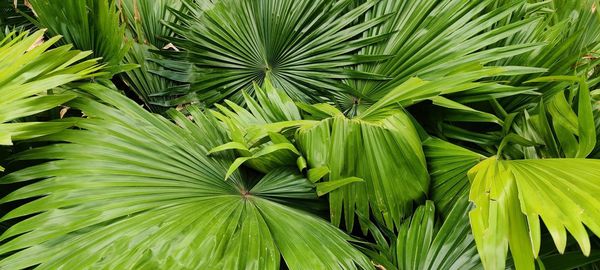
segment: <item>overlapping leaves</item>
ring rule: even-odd
[[[129,42],[125,40],[125,25],[120,22],[120,14],[117,8],[117,2],[114,0],[100,0],[102,1],[88,0],[83,1],[77,0],[62,0],[59,5],[55,1],[47,0],[30,0],[29,2],[36,13],[35,23],[40,29],[46,28],[51,35],[62,35],[64,38],[59,42],[62,44],[71,44],[76,48],[82,50],[88,50],[92,51],[94,57],[101,57],[103,62],[106,63],[106,70],[112,74],[115,74],[136,67],[131,65],[124,65],[122,61],[130,46]]]
[[[456,203],[451,209],[447,217],[443,220],[436,217],[436,208],[432,201],[427,201],[416,209],[413,214],[402,223],[397,234],[373,223],[369,223],[369,230],[375,241],[371,248],[364,248],[363,251],[371,257],[375,263],[387,269],[481,269],[481,263],[478,257],[474,239],[471,234],[468,216],[470,205],[466,196],[456,198]]]
[[[486,157],[459,146],[437,138],[428,138],[423,143],[424,151],[426,158],[431,180],[430,197],[435,203],[437,209],[447,217],[457,199],[468,194],[470,186],[467,172]]]
[[[5,242],[0,248],[0,254],[7,256],[0,262],[0,266],[21,269],[34,266],[38,269],[238,269],[279,269],[280,254],[290,269],[371,269],[371,263],[347,242],[350,238],[324,220],[273,201],[285,201],[291,198],[308,199],[315,197],[314,186],[304,178],[285,169],[273,170],[260,179],[241,173],[234,173],[229,181],[223,180],[233,156],[228,152],[208,156],[208,150],[226,141],[226,134],[214,117],[192,110],[193,122],[180,113],[172,112],[173,117],[183,126],[179,127],[166,119],[148,112],[118,93],[96,85],[82,85],[80,89],[99,98],[101,102],[86,98],[77,98],[70,105],[81,110],[89,117],[76,122],[79,129],[69,129],[42,139],[62,142],[20,153],[15,159],[22,160],[41,159],[50,161],[9,174],[0,179],[2,184],[38,180],[2,198],[3,203],[24,199],[30,200],[6,215],[1,220],[22,219],[0,236]]]
[[[172,36],[172,31],[163,24],[163,20],[170,21],[174,20],[173,15],[168,12],[168,8],[177,8],[181,6],[181,2],[176,0],[127,0],[122,2],[121,6],[128,25],[129,34],[134,41],[130,49],[123,59],[129,64],[136,64],[140,67],[126,72],[122,76],[124,82],[136,93],[149,109],[155,112],[161,112],[167,109],[156,105],[165,105],[168,97],[158,97],[152,95],[162,92],[174,86],[173,82],[152,72],[160,70],[160,66],[151,59],[160,57],[159,55],[153,52],[169,46],[169,37]]]
[[[62,47],[48,50],[56,38],[40,45],[26,35],[12,35],[2,41],[5,81],[0,80],[0,132],[16,128],[0,138],[41,140],[45,146],[17,154],[13,167],[30,166],[0,178],[5,183],[23,187],[3,198],[0,202],[20,205],[1,220],[13,225],[0,236],[0,268],[79,269],[339,269],[373,268],[365,256],[386,269],[468,269],[480,267],[474,241],[486,269],[534,269],[534,259],[548,267],[574,267],[599,259],[595,253],[600,226],[600,187],[598,161],[582,157],[598,157],[598,118],[597,88],[600,83],[600,19],[597,1],[453,0],[259,0],[140,0],[64,1],[32,0],[39,25],[66,36],[66,42],[103,56],[112,74],[126,69],[121,60],[142,66],[113,79],[130,87],[152,111],[163,111],[163,107],[193,101],[215,106],[205,111],[198,106],[181,106],[165,113],[170,119],[150,114],[123,96],[97,85],[81,85],[82,94],[56,87],[91,74],[97,68],[92,61],[76,63],[88,56]],[[39,124],[16,123],[19,119],[65,103],[88,116]],[[327,193],[331,223],[354,233],[355,220],[373,243],[360,242],[362,254],[347,242],[353,239],[321,219],[302,210],[315,211]],[[469,191],[474,207],[470,214],[473,237],[466,220],[470,205],[463,198]],[[479,153],[498,154],[467,171],[485,157]],[[544,245],[553,242],[562,256]],[[430,138],[421,125],[438,137]],[[568,231],[576,243],[566,240]],[[300,100],[322,104],[293,103]],[[131,40],[134,46],[125,54]],[[545,71],[550,77],[538,78]]]
[[[534,258],[538,258],[541,242],[540,218],[549,231],[559,252],[563,253],[566,245],[567,231],[573,236],[586,256],[590,254],[590,242],[586,227],[595,235],[600,235],[600,197],[600,161],[588,159],[505,160],[498,160],[492,157],[479,164],[469,172],[471,183],[470,199],[477,207],[470,212],[471,224],[480,255],[486,269],[502,269],[505,265],[506,254],[509,247],[517,269],[534,269]]]
[[[26,32],[20,33],[13,32],[0,42],[0,111],[0,145],[11,145],[13,140],[31,138],[44,135],[68,127],[69,123],[61,122],[36,123],[28,122],[15,123],[14,120],[41,112],[58,106],[74,98],[73,93],[66,93],[59,89],[54,90],[54,94],[48,91],[73,81],[89,77],[99,69],[95,60],[81,61],[91,53],[72,50],[70,45],[50,49],[61,37],[55,37],[43,42],[44,31],[39,31],[30,35]]]
[[[399,225],[403,217],[409,213],[412,201],[423,197],[428,189],[428,177],[423,152],[418,135],[406,113],[400,110],[388,111],[388,115],[378,120],[349,119],[334,107],[324,104],[299,106],[308,114],[305,120],[300,120],[300,114],[298,109],[284,92],[273,88],[268,81],[265,90],[258,88],[256,90],[260,104],[247,96],[246,100],[251,108],[250,112],[232,103],[228,103],[233,111],[221,107],[220,119],[229,125],[229,132],[233,142],[220,148],[234,147],[242,152],[241,162],[253,159],[264,162],[266,157],[277,160],[268,164],[280,162],[293,163],[297,159],[303,163],[300,169],[308,168],[308,178],[314,182],[324,179],[324,184],[334,186],[329,195],[332,222],[336,225],[340,224],[343,210],[346,228],[351,231],[354,225],[355,211],[368,218],[371,211],[376,219],[390,228]],[[268,132],[283,132],[285,128],[291,128],[296,131],[288,139],[280,134],[276,136]],[[245,146],[259,143],[259,149],[252,151]],[[268,135],[272,138],[265,144],[260,141]],[[234,169],[242,163],[233,163]],[[400,153],[403,158],[397,158]],[[366,230],[364,222],[362,228]]]
[[[410,105],[426,99],[446,94],[467,92],[486,84],[477,80],[500,74],[518,74],[531,72],[530,68],[502,67],[486,68],[474,65],[459,75],[444,77],[431,81],[412,78],[399,86],[373,105],[348,117],[336,108],[328,104],[307,105],[302,103],[298,105],[305,113],[301,121],[298,109],[283,92],[278,93],[267,80],[266,93],[256,88],[259,104],[246,95],[245,100],[251,111],[226,101],[231,110],[217,105],[221,112],[218,117],[228,125],[231,142],[214,150],[237,149],[241,156],[232,165],[230,172],[247,162],[249,166],[266,171],[270,169],[266,164],[292,164],[296,158],[301,169],[306,168],[309,179],[314,182],[322,179],[324,184],[336,186],[329,193],[331,220],[335,225],[340,225],[343,218],[346,229],[352,231],[355,220],[355,212],[366,217],[373,216],[379,223],[384,224],[390,229],[396,228],[411,211],[412,202],[425,196],[429,190],[429,177],[420,138],[410,118],[400,105]],[[286,133],[284,129],[296,130],[294,134],[276,136],[272,133]],[[465,191],[465,177],[461,188],[456,191],[457,195]],[[366,233],[368,224],[361,222],[361,230]],[[461,164],[464,173],[469,169]],[[447,211],[451,205],[443,205]],[[454,178],[453,183],[462,181]],[[467,164],[475,165],[476,161]]]
[[[364,31],[384,22],[389,16],[382,16],[359,22],[356,21],[378,2],[371,0],[351,9],[352,0],[304,0],[292,1],[270,0],[261,1],[243,0],[224,0],[211,4],[186,0],[185,5],[192,10],[191,14],[176,11],[178,22],[168,24],[180,38],[172,42],[179,48],[186,50],[182,57],[172,57],[173,61],[163,61],[164,66],[172,69],[161,74],[178,81],[190,84],[189,89],[177,88],[175,93],[186,94],[179,101],[194,99],[211,103],[227,98],[241,101],[241,89],[252,93],[252,82],[261,83],[267,75],[271,75],[271,82],[295,100],[318,101],[329,92],[344,91],[345,87],[339,80],[345,78],[359,78],[382,79],[382,77],[349,69],[352,65],[385,59],[376,55],[353,55],[364,46],[383,40],[387,34],[362,37]]]

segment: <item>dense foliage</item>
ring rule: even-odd
[[[598,0],[60,0],[0,1],[0,183],[3,187],[0,202],[0,269],[526,269],[600,269],[600,13]]]

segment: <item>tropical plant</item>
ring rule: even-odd
[[[365,252],[387,269],[480,269],[481,267],[474,240],[470,233],[469,222],[467,213],[469,209],[468,199],[464,196],[459,198],[448,216],[443,223],[436,219],[435,208],[433,201],[427,201],[416,209],[413,216],[403,222],[398,231],[397,236],[391,231],[382,232],[375,224],[371,224],[369,229],[374,236],[376,244],[373,249]],[[388,242],[386,235],[390,238]]]
[[[32,16],[32,12],[27,6],[29,2],[24,2],[5,0],[7,1],[0,1],[0,11],[2,12],[0,15],[0,24],[5,29],[1,29],[0,34],[3,35],[9,34],[11,30],[18,29],[32,29],[32,23],[25,17],[28,16]],[[24,16],[21,14],[26,14]]]
[[[0,162],[5,169],[0,175],[3,192],[0,196],[0,269],[489,269],[600,269],[600,14],[598,0],[402,0],[68,0],[61,4],[48,0],[10,1],[1,2],[0,28],[8,29],[0,43]],[[49,28],[29,34],[35,28]]]
[[[59,35],[63,36],[61,44],[71,44],[78,49],[93,52],[93,57],[101,57],[103,63],[107,63],[105,69],[111,73],[115,74],[134,67],[130,65],[123,65],[122,61],[130,46],[124,37],[125,25],[119,21],[120,14],[117,8],[116,0],[101,0],[103,1],[89,0],[84,1],[78,0],[65,0],[58,4],[52,1],[44,0],[27,0],[30,4],[32,9],[36,14],[34,22],[40,29],[44,28],[48,30],[51,36]]]
[[[3,202],[35,197],[46,194],[43,199],[33,201],[11,211],[4,219],[23,217],[44,210],[44,214],[36,215],[12,227],[3,234],[2,240],[11,239],[0,248],[2,254],[18,251],[0,262],[0,266],[18,269],[37,265],[39,269],[73,268],[140,269],[233,269],[238,268],[275,269],[279,267],[280,253],[290,269],[369,268],[368,259],[346,241],[350,238],[328,223],[302,211],[285,206],[286,200],[314,198],[315,194],[311,183],[303,177],[285,170],[274,170],[259,179],[241,173],[232,175],[229,181],[222,180],[233,157],[230,153],[207,157],[208,150],[225,141],[226,134],[213,117],[191,107],[194,123],[175,110],[168,113],[183,127],[179,127],[164,118],[150,114],[126,98],[98,85],[84,85],[77,87],[100,98],[100,102],[85,98],[73,100],[70,105],[81,110],[89,117],[77,122],[78,130],[66,130],[44,138],[50,140],[67,141],[21,153],[16,159],[58,159],[54,161],[6,175],[1,181],[5,183],[44,179],[4,197]],[[73,193],[72,185],[77,185],[79,194]],[[127,250],[130,245],[141,247]],[[208,256],[197,256],[198,252]]]
[[[383,78],[375,74],[369,74],[348,69],[353,65],[381,60],[386,57],[379,55],[359,56],[353,53],[367,45],[382,41],[389,34],[361,37],[364,31],[383,23],[389,16],[383,16],[355,23],[378,2],[369,1],[356,7],[351,7],[352,1],[307,0],[291,1],[269,0],[264,1],[234,0],[217,1],[213,5],[203,1],[182,0],[191,13],[175,12],[178,22],[166,24],[180,37],[173,40],[174,45],[184,50],[183,55],[165,63],[172,71],[160,73],[174,80],[189,84],[187,88],[177,87],[175,93],[186,93],[180,100],[199,100],[212,103],[231,96],[236,101],[241,98],[241,90],[252,91],[252,82],[261,83],[269,73],[272,83],[296,100],[310,101],[323,100],[323,95],[327,96],[327,92],[339,92],[347,88],[338,79],[345,78]]]
[[[138,64],[139,68],[125,72],[123,76],[123,80],[138,96],[150,110],[157,112],[163,112],[167,107],[160,106],[168,103],[168,97],[153,96],[154,94],[161,93],[175,86],[174,82],[156,74],[160,70],[160,66],[151,59],[160,57],[154,52],[162,48],[168,48],[170,43],[169,39],[173,36],[172,31],[163,24],[163,20],[170,21],[174,21],[174,16],[167,11],[168,8],[181,8],[181,1],[173,0],[149,1],[127,0],[121,2],[131,37],[134,41],[124,60],[128,63]]]
[[[21,122],[15,121],[22,117],[29,116],[54,108],[76,97],[76,95],[57,88],[71,82],[93,76],[99,68],[94,59],[85,61],[80,61],[92,53],[70,50],[71,46],[67,45],[52,49],[49,48],[61,38],[56,37],[43,42],[44,31],[38,31],[30,35],[26,32],[20,33],[12,32],[0,42],[0,86],[0,133],[0,145],[12,145],[12,140],[28,139],[48,134],[69,127],[69,123],[64,121],[56,122]]]

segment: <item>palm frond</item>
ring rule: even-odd
[[[95,60],[81,61],[91,53],[71,50],[71,46],[64,46],[52,49],[49,48],[60,40],[59,36],[43,42],[44,31],[38,31],[30,35],[27,31],[19,34],[15,32],[10,34],[0,42],[0,60],[2,64],[0,68],[0,145],[11,145],[13,140],[27,139],[48,134],[70,126],[68,122],[60,122],[36,123],[32,122],[10,123],[15,120],[54,108],[74,98],[75,95],[56,89],[53,93],[48,91],[71,82],[92,76],[99,68]]]
[[[497,23],[510,17],[513,12],[523,6],[526,1],[514,1],[487,11],[496,1],[471,1],[467,3],[453,0],[438,1],[434,0],[414,0],[404,1],[384,0],[377,3],[365,16],[365,20],[377,18],[389,13],[392,17],[381,24],[366,31],[365,36],[369,37],[387,34],[391,34],[390,38],[362,49],[358,55],[391,55],[389,60],[358,65],[355,69],[362,72],[381,74],[391,79],[386,81],[358,80],[348,82],[353,91],[352,96],[348,96],[339,103],[351,105],[350,97],[360,98],[367,103],[373,103],[385,96],[390,91],[413,77],[419,77],[425,80],[435,80],[453,74],[457,74],[465,64],[476,64],[485,65],[496,60],[518,55],[537,49],[542,44],[533,42],[527,42],[506,46],[490,46],[495,43],[525,31],[538,22],[535,17],[507,24],[500,27],[495,27]]]
[[[470,185],[467,173],[470,169],[486,157],[482,155],[440,139],[434,138],[428,138],[423,142],[424,152],[426,157],[431,179],[430,197],[438,209],[444,216],[448,216],[449,213],[457,199],[468,194]]]
[[[329,117],[313,125],[300,127],[296,135],[296,142],[300,151],[306,159],[309,168],[328,168],[328,173],[325,179],[331,181],[352,177],[363,178],[365,182],[342,187],[329,194],[331,217],[333,224],[339,225],[343,211],[346,229],[352,230],[356,212],[366,217],[373,216],[377,221],[391,229],[399,225],[403,217],[409,214],[413,201],[421,198],[428,192],[429,178],[420,139],[410,119],[403,110],[392,111],[385,117],[375,120],[356,118],[350,119],[343,116]],[[366,224],[361,223],[362,230],[366,233]]]
[[[552,1],[540,1],[536,3],[527,4],[524,8],[517,10],[511,18],[501,23],[508,23],[520,21],[524,18],[536,17],[542,19],[539,23],[523,32],[517,33],[510,38],[500,42],[500,46],[512,46],[518,44],[543,42],[544,46],[539,49],[520,55],[496,61],[494,65],[521,65],[533,67],[547,68],[546,76],[574,75],[580,77],[586,77],[588,73],[599,65],[597,48],[600,44],[600,15],[596,9],[600,4],[597,0],[583,0],[579,1],[559,0]],[[568,83],[562,82],[550,82],[546,81],[534,85],[547,101],[558,92],[563,91]],[[502,102],[509,112],[530,108],[531,102],[540,98],[533,96],[522,96],[513,98]],[[510,78],[502,77],[496,79],[503,80],[510,80],[512,85],[519,85],[536,77],[531,75],[523,75]]]
[[[511,136],[507,136],[499,146],[499,150],[514,159],[521,158],[535,159],[540,158],[558,158],[562,157],[573,158],[584,158],[589,156],[595,148],[597,141],[597,136],[591,97],[588,85],[584,77],[566,76],[552,76],[537,78],[533,81],[557,81],[571,83],[566,89],[557,93],[547,102],[543,101],[539,103],[537,107],[516,116],[514,121],[507,126],[508,130],[526,140],[536,144],[523,144],[507,145]]]
[[[143,44],[150,44],[158,48],[162,48],[169,43],[168,38],[173,35],[172,30],[167,27],[164,22],[171,22],[175,21],[174,15],[167,10],[170,8],[179,10],[183,4],[178,0],[160,0],[156,1],[144,0],[122,0],[119,4],[124,14],[131,33],[137,42]]]
[[[334,225],[340,225],[343,211],[346,230],[353,231],[356,212],[365,217],[374,216],[376,220],[392,229],[400,224],[404,216],[410,213],[413,201],[422,198],[428,192],[429,180],[420,138],[410,119],[405,112],[398,108],[385,107],[380,114],[377,110],[370,116],[349,118],[329,104],[308,105],[304,104],[295,105],[285,92],[274,88],[266,81],[266,91],[256,87],[259,103],[246,96],[246,100],[251,112],[231,102],[228,103],[232,110],[219,106],[221,113],[217,114],[220,119],[229,126],[229,132],[232,142],[222,146],[217,150],[237,149],[241,157],[232,166],[232,170],[249,160],[257,160],[258,164],[248,164],[252,167],[261,166],[263,170],[269,170],[271,166],[282,164],[292,164],[296,160],[308,170],[308,178],[312,181],[336,182],[334,190],[329,193],[331,220]],[[296,133],[286,136],[274,136],[269,133],[286,133],[284,129],[290,129]],[[365,234],[368,225],[363,222],[360,226]],[[297,106],[305,112],[303,121],[301,116]],[[252,150],[250,146],[258,146]],[[350,185],[337,185],[341,183]]]
[[[208,150],[226,141],[226,133],[214,118],[201,112],[193,113],[193,122],[180,113],[178,121],[186,121],[184,127],[179,127],[164,118],[150,113],[117,92],[93,84],[79,86],[82,90],[99,98],[100,102],[87,98],[74,99],[70,105],[83,111],[88,117],[77,122],[78,129],[70,129],[42,139],[62,142],[24,152],[17,156],[18,160],[42,159],[51,161],[9,174],[0,179],[3,184],[38,180],[4,197],[2,203],[28,198],[33,199],[4,216],[2,220],[26,218],[7,230],[0,238],[5,242],[0,248],[0,254],[6,256],[0,263],[1,268],[22,269],[34,266],[38,269],[85,269],[96,268],[119,269],[279,269],[281,255],[289,269],[372,269],[370,262],[347,241],[351,238],[320,218],[273,201],[273,197],[282,199],[314,196],[314,186],[304,178],[284,169],[275,170],[258,179],[235,172],[229,181],[222,180],[233,157],[229,152],[208,156]]]
[[[429,269],[433,270],[454,269],[483,269],[478,256],[474,239],[471,233],[467,214],[470,208],[467,197],[462,196],[456,199],[456,204],[452,206],[448,216],[443,220],[436,217],[436,210],[433,201],[427,201],[416,209],[412,215],[403,222],[396,234],[371,222],[369,226],[369,231],[377,243],[368,248],[363,248],[364,252],[369,255],[372,260],[386,269]]]
[[[99,1],[91,0],[82,1],[78,0],[64,0],[59,4],[53,1],[47,0],[28,0],[36,14],[35,23],[41,30],[43,28],[48,29],[49,36],[54,36],[59,35],[63,36],[59,44],[73,44],[74,47],[81,50],[88,50],[93,52],[93,57],[101,57],[103,63],[107,63],[106,70],[114,74],[136,67],[131,65],[123,65],[122,61],[130,47],[130,42],[125,39],[125,25],[120,22],[120,13],[117,8],[115,0],[103,0]]]
[[[469,213],[472,229],[483,264],[490,269],[504,269],[507,250],[509,247],[517,269],[534,269],[534,258],[538,257],[540,246],[540,217],[550,233],[559,252],[564,252],[567,238],[566,231],[570,232],[579,245],[584,255],[590,256],[590,242],[586,227],[595,235],[600,235],[600,198],[596,195],[600,193],[600,161],[588,159],[503,160],[498,160],[493,156],[477,165],[469,173],[471,184],[470,200],[477,206]]]
[[[136,93],[149,109],[155,112],[162,112],[168,108],[159,105],[165,105],[169,97],[154,96],[154,94],[161,93],[174,86],[174,82],[152,72],[159,70],[161,67],[151,59],[156,58],[160,58],[160,56],[154,52],[170,44],[169,38],[173,35],[172,31],[164,25],[163,21],[173,22],[176,19],[168,12],[168,8],[180,8],[182,2],[173,0],[128,0],[120,2],[128,26],[128,32],[134,40],[131,48],[125,56],[124,61],[129,64],[136,64],[140,67],[126,72],[121,76],[130,89]]]
[[[352,54],[367,45],[382,41],[388,34],[366,37],[360,36],[364,31],[384,22],[389,15],[358,22],[361,17],[378,2],[371,0],[357,7],[349,8],[352,1],[344,0],[310,0],[288,1],[279,0],[251,1],[223,0],[211,5],[185,0],[186,5],[192,10],[192,15],[175,12],[180,24],[168,24],[175,33],[181,37],[173,42],[177,47],[186,50],[181,56],[162,63],[171,69],[160,74],[190,85],[187,89],[178,88],[176,93],[193,95],[184,96],[180,102],[192,99],[213,103],[228,98],[239,101],[242,89],[251,93],[252,82],[261,83],[269,73],[273,84],[284,91],[294,100],[307,101],[323,101],[330,92],[346,91],[340,79],[358,78],[385,79],[374,74],[360,72],[349,69],[352,65],[385,59],[385,56],[371,55],[359,56]]]
[[[266,172],[281,166],[293,166],[300,159],[298,149],[290,142],[291,136],[284,136],[278,133],[288,133],[301,125],[311,124],[311,122],[301,119],[300,111],[291,99],[283,92],[274,88],[267,77],[262,88],[255,84],[254,88],[256,100],[244,92],[244,99],[248,110],[228,100],[224,100],[228,107],[216,105],[218,111],[210,111],[227,126],[231,142],[212,149],[211,153],[235,149],[240,156],[232,165],[230,172],[243,164],[251,167],[259,171]]]
[[[477,269],[481,268],[479,257],[476,251],[475,242],[471,233],[467,215],[470,206],[465,196],[457,198],[457,202],[441,225],[435,223],[435,208],[432,201],[427,201],[424,205],[417,208],[411,219],[404,222],[398,232],[397,249],[398,269],[429,269],[433,270],[450,269]]]

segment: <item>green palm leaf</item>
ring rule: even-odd
[[[53,49],[48,49],[61,38],[56,37],[42,43],[44,31],[39,31],[29,35],[27,31],[20,34],[12,33],[0,42],[0,60],[2,64],[0,68],[0,145],[11,145],[13,140],[26,139],[51,133],[69,126],[68,122],[60,122],[38,123],[28,122],[14,123],[13,121],[23,117],[32,115],[55,107],[74,98],[75,95],[56,89],[54,95],[48,91],[73,81],[89,77],[100,68],[96,64],[96,60],[80,61],[91,53],[70,50],[71,46],[64,46]]]
[[[474,240],[470,230],[467,214],[470,208],[466,197],[459,197],[456,204],[449,213],[447,217],[441,225],[435,223],[435,208],[432,201],[427,201],[426,204],[417,208],[411,219],[404,222],[398,231],[397,249],[398,269],[429,269],[433,270],[452,269],[479,269],[481,265],[477,254]]]
[[[435,203],[438,209],[444,216],[448,215],[457,199],[468,194],[470,185],[467,173],[470,169],[486,157],[469,150],[437,138],[428,138],[423,142],[424,152],[426,157],[431,179],[430,197]]]
[[[313,183],[322,179],[327,182],[319,184],[322,190],[329,192],[331,222],[339,227],[343,211],[346,229],[352,232],[356,212],[365,217],[370,217],[370,211],[377,221],[392,229],[401,223],[403,217],[410,213],[412,201],[421,198],[428,192],[429,180],[420,139],[408,115],[402,109],[385,107],[385,111],[372,118],[348,118],[334,107],[327,104],[308,105],[298,104],[300,108],[306,112],[305,119],[301,121],[299,109],[284,92],[273,88],[267,79],[264,89],[256,88],[258,103],[247,96],[246,100],[251,112],[229,102],[230,110],[219,106],[221,113],[216,115],[229,126],[229,134],[233,142],[217,148],[217,150],[237,149],[241,156],[231,167],[235,169],[247,161],[256,160],[260,163],[247,164],[252,167],[268,171],[270,166],[292,164],[297,159],[308,171],[308,177]],[[284,133],[286,128],[296,132],[288,138],[282,135],[274,136],[270,132],[279,132]],[[361,222],[361,228],[366,234],[367,226],[366,222]],[[271,139],[263,143],[267,134]],[[256,150],[250,148],[258,144]],[[289,140],[295,141],[293,146]]]
[[[426,201],[424,205],[419,206],[411,216],[403,222],[399,228],[397,235],[387,229],[378,227],[374,224],[369,224],[369,230],[376,242],[371,248],[364,248],[363,251],[371,257],[374,262],[388,269],[469,269],[482,269],[474,239],[471,233],[467,213],[471,207],[465,195],[456,199],[456,203],[449,212],[448,216],[443,220],[436,218],[436,210],[432,201]]]
[[[367,37],[359,37],[364,31],[384,22],[390,16],[383,16],[359,22],[356,21],[375,5],[377,1],[370,0],[359,6],[350,9],[352,1],[344,0],[301,0],[297,1],[277,0],[256,1],[248,0],[229,0],[219,1],[213,5],[207,5],[204,0],[197,3],[187,0],[183,2],[192,10],[191,15],[181,12],[176,12],[179,23],[168,24],[181,38],[175,40],[174,45],[187,51],[171,61],[161,62],[172,70],[160,73],[174,80],[190,84],[189,89],[175,89],[177,93],[190,94],[177,102],[196,99],[212,103],[228,97],[236,101],[241,99],[241,90],[247,90],[251,93],[252,82],[261,82],[269,74],[274,85],[284,91],[294,100],[311,101],[324,100],[320,97],[332,91],[339,92],[346,88],[338,79],[347,78],[383,79],[382,76],[350,70],[351,65],[381,60],[386,57],[371,55],[352,55],[365,46],[383,40],[387,34]]]
[[[124,14],[131,33],[138,43],[145,44],[150,44],[158,48],[164,47],[168,42],[167,38],[173,35],[172,31],[165,25],[163,21],[171,22],[175,20],[173,14],[168,11],[169,8],[180,9],[182,4],[180,0],[121,0],[119,6]]]
[[[309,168],[328,167],[328,174],[325,179],[332,181],[352,177],[363,178],[365,182],[341,187],[329,194],[331,217],[332,223],[339,226],[343,211],[346,228],[351,231],[354,223],[355,211],[368,218],[370,211],[377,221],[391,229],[399,225],[403,217],[410,213],[411,202],[424,196],[428,192],[429,180],[420,139],[409,117],[401,110],[392,111],[385,117],[375,120],[356,118],[351,119],[341,116],[327,118],[311,126],[303,126],[298,129],[296,139],[298,147],[306,159]],[[366,229],[366,224],[360,223],[364,233]]]
[[[289,96],[273,87],[267,77],[262,88],[255,84],[254,88],[256,100],[244,92],[244,100],[248,108],[248,110],[228,100],[224,100],[228,107],[216,104],[218,111],[211,111],[215,116],[228,126],[231,142],[212,149],[210,153],[226,150],[236,149],[240,157],[232,165],[230,172],[243,164],[251,167],[259,171],[266,172],[278,167],[291,165],[295,164],[299,157],[299,153],[288,138],[278,133],[287,131],[301,125],[310,124],[310,121],[301,120],[300,110],[296,106]],[[266,138],[270,140],[265,142]]]
[[[125,17],[128,23],[128,30],[134,40],[131,48],[124,57],[125,63],[139,65],[139,68],[128,71],[122,74],[123,81],[136,93],[149,109],[155,112],[163,112],[166,108],[156,105],[166,105],[167,97],[152,96],[157,93],[163,92],[174,86],[173,82],[152,72],[159,70],[161,66],[151,60],[154,58],[159,58],[159,55],[153,52],[165,47],[169,44],[168,38],[173,35],[172,31],[163,24],[163,20],[172,22],[175,18],[168,12],[168,7],[177,8],[181,7],[181,2],[177,0],[128,0],[122,2],[122,6]]]
[[[538,78],[532,81],[543,82],[567,82],[572,83],[564,89],[550,97],[548,101],[540,102],[537,107],[519,114],[515,113],[510,114],[513,119],[505,127],[506,133],[511,133],[501,143],[499,147],[504,155],[513,159],[524,158],[528,159],[549,158],[583,158],[588,157],[596,145],[597,137],[593,106],[588,85],[584,78],[572,76],[551,76]],[[510,137],[516,135],[535,144],[524,143],[508,144]]]
[[[363,48],[358,55],[392,55],[389,60],[359,65],[355,69],[362,72],[381,74],[391,79],[383,81],[363,80],[349,81],[353,97],[358,98],[365,103],[373,103],[385,96],[388,92],[411,78],[416,76],[426,80],[434,80],[459,72],[467,64],[479,64],[484,65],[497,60],[525,53],[540,47],[541,43],[526,42],[505,46],[492,46],[497,42],[508,38],[529,28],[537,22],[535,17],[497,27],[498,23],[510,17],[514,11],[524,6],[526,1],[516,1],[491,9],[496,1],[494,0],[464,2],[452,0],[410,0],[406,1],[384,0],[379,2],[365,15],[365,20],[375,19],[389,13],[391,17],[382,24],[367,30],[365,36],[376,36],[391,33],[389,39]],[[345,101],[340,101],[346,108],[351,106],[351,96],[347,96]]]
[[[161,76],[154,74],[151,71],[160,69],[159,65],[149,60],[158,56],[151,51],[157,50],[157,48],[151,45],[138,43],[136,41],[131,47],[124,59],[125,63],[138,65],[140,67],[122,73],[121,76],[126,85],[138,96],[151,111],[156,112],[164,112],[167,108],[160,105],[165,105],[167,98],[163,97],[156,97],[151,95],[161,92],[173,86],[173,82]]]
[[[35,22],[36,26],[47,29],[50,35],[61,35],[64,37],[59,44],[72,44],[76,49],[93,51],[93,57],[102,57],[102,61],[107,64],[106,70],[113,74],[125,71],[135,67],[134,65],[123,65],[122,61],[130,46],[130,42],[125,41],[125,25],[120,23],[120,16],[115,0],[88,0],[84,1],[76,0],[65,0],[58,4],[53,1],[47,0],[29,0],[30,4],[37,15]]]
[[[469,172],[471,183],[470,199],[477,207],[470,212],[471,224],[481,259],[487,269],[502,269],[505,264],[506,253],[509,246],[515,264],[518,269],[534,269],[534,260],[538,255],[540,247],[540,217],[550,233],[559,252],[564,252],[567,238],[566,231],[570,232],[579,245],[584,255],[590,256],[590,242],[586,228],[596,235],[600,235],[600,197],[596,196],[600,193],[600,161],[584,159],[507,160],[498,160],[494,156],[480,163]]]
[[[264,171],[270,169],[264,164],[283,162],[288,164],[296,156],[292,155],[284,159],[281,155],[268,161],[265,156],[272,157],[274,150],[288,150],[305,160],[310,180],[315,182],[322,178],[326,181],[336,181],[353,177],[363,179],[365,183],[356,183],[339,187],[329,194],[331,218],[334,225],[340,225],[343,211],[346,230],[352,231],[356,212],[365,217],[374,216],[375,220],[391,229],[399,225],[404,217],[411,212],[411,202],[424,196],[429,191],[429,180],[420,138],[410,118],[398,104],[407,105],[443,94],[472,90],[484,84],[472,81],[501,73],[529,72],[528,69],[505,67],[486,68],[475,67],[459,75],[446,77],[433,81],[425,81],[418,78],[412,78],[390,92],[383,98],[354,117],[347,117],[333,106],[327,104],[307,105],[297,105],[306,112],[303,122],[297,120],[299,116],[289,97],[281,99],[286,94],[270,90],[272,98],[267,98],[258,87],[260,104],[246,97],[246,102],[252,108],[253,114],[231,102],[227,102],[233,111],[219,107],[222,113],[219,117],[224,123],[228,123],[232,141],[237,144],[228,144],[220,149],[239,149],[242,157],[231,166],[233,170],[247,161],[262,157],[261,164]],[[290,127],[297,129],[294,139],[299,153],[291,146],[267,151],[265,147],[275,147],[271,144],[263,144],[259,141],[267,135],[267,131],[278,132]],[[262,146],[253,152],[250,147],[258,143]],[[361,228],[366,234],[367,224],[361,221]]]
[[[240,173],[234,173],[229,181],[222,180],[233,157],[229,151],[208,157],[208,150],[226,141],[226,133],[214,118],[198,111],[192,112],[193,122],[181,114],[177,116],[179,122],[187,121],[182,129],[166,119],[146,111],[125,97],[97,85],[82,85],[81,89],[99,98],[102,102],[81,98],[71,101],[70,105],[82,110],[88,117],[77,122],[78,129],[69,129],[43,139],[63,142],[20,153],[18,160],[45,159],[54,160],[6,175],[0,181],[5,184],[40,179],[2,198],[3,203],[23,199],[35,199],[9,212],[2,220],[27,217],[8,229],[0,238],[8,242],[0,246],[0,253],[6,256],[0,263],[1,268],[21,269],[37,265],[36,269],[240,269],[279,269],[280,253],[289,269],[372,269],[368,260],[348,243],[349,237],[322,219],[273,201],[314,197],[314,187],[307,180],[284,169],[274,170],[258,180]]]
[[[541,42],[545,44],[540,49],[494,62],[493,65],[520,65],[534,67],[542,67],[548,69],[546,76],[574,75],[583,77],[596,68],[600,63],[597,58],[597,49],[600,44],[600,16],[596,8],[600,3],[596,0],[583,0],[579,1],[561,0],[539,1],[527,4],[522,8],[516,11],[510,19],[499,24],[512,23],[533,17],[540,19],[526,31],[516,34],[510,38],[498,43],[502,46],[512,46],[525,43],[537,43]],[[563,90],[570,83],[560,82],[546,82],[534,85],[546,100]],[[540,98],[533,96],[522,96],[513,98],[502,102],[510,112],[528,107],[531,102]],[[502,77],[497,80],[510,80],[512,85],[519,85],[538,76],[524,75],[511,78]],[[496,2],[510,4],[510,0]]]

